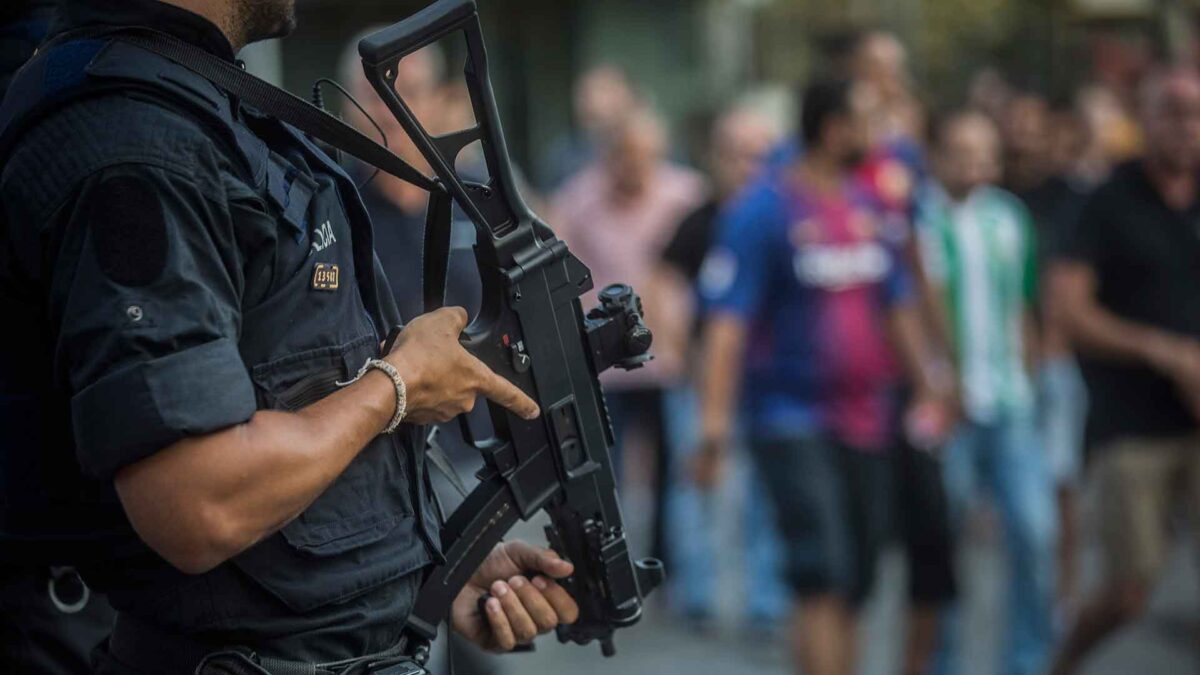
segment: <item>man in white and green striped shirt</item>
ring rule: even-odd
[[[1020,200],[992,184],[1000,172],[1000,140],[993,121],[978,112],[959,112],[942,121],[935,136],[934,170],[938,180],[925,186],[917,203],[917,229],[924,273],[944,298],[939,314],[950,344],[954,345],[965,419],[946,451],[944,464],[948,496],[957,521],[980,486],[990,490],[1004,520],[1012,569],[1008,645],[1000,672],[1010,675],[1030,675],[1044,671],[1052,644],[1052,610],[1056,517],[1053,480],[1036,431],[1034,391],[1027,367],[1033,350],[1030,312],[1036,289],[1035,240],[1030,216]]]
[[[971,419],[987,420],[1006,413],[1028,412],[1033,402],[1033,390],[1026,367],[1030,347],[1027,343],[1028,312],[1036,292],[1036,265],[1031,218],[1018,198],[994,186],[981,186],[965,195],[961,201],[955,200],[941,184],[932,183],[923,190],[918,228],[926,274],[944,292],[947,323],[961,371],[965,411]]]

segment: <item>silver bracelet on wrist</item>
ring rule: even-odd
[[[394,433],[401,424],[407,412],[406,384],[397,369],[391,364],[383,360],[374,358],[366,361],[353,379],[348,382],[337,382],[339,386],[348,386],[360,380],[371,370],[377,370],[388,376],[394,384],[396,396],[396,407],[395,412],[388,425],[383,431],[384,435]]]

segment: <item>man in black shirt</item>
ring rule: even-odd
[[[1065,330],[1055,290],[1060,258],[1091,195],[1108,176],[1112,168],[1101,139],[1102,129],[1096,107],[1097,90],[1080,90],[1074,105],[1055,110],[1053,115],[1050,154],[1055,174],[1024,197],[1037,225],[1041,298],[1038,304],[1039,351],[1038,382],[1041,434],[1056,485],[1059,510],[1058,593],[1061,602],[1074,600],[1078,577],[1079,535],[1078,496],[1083,454],[1087,404],[1087,394],[1082,375]]]
[[[1190,71],[1175,70],[1153,74],[1142,87],[1139,103],[1146,144],[1145,159],[1118,168],[1087,204],[1064,250],[1064,262],[1058,284],[1066,326],[1081,356],[1091,399],[1088,432],[1102,497],[1100,518],[1106,563],[1105,580],[1096,597],[1083,610],[1060,655],[1054,673],[1072,673],[1087,653],[1108,634],[1143,613],[1152,587],[1162,571],[1170,546],[1167,524],[1174,507],[1185,504],[1193,514],[1200,513],[1200,315],[1196,294],[1200,281],[1200,77]]]
[[[363,202],[373,224],[376,251],[402,316],[417,316],[424,311],[422,262],[428,192],[384,172],[375,173],[367,167],[359,167],[364,185],[361,189]],[[357,49],[360,39],[382,27],[366,30],[349,42],[340,69],[342,84],[348,88],[364,111],[347,102],[342,114],[365,135],[374,136],[382,131],[389,147],[411,164],[429,172],[425,160],[366,78]],[[420,119],[437,125],[448,117],[441,89],[445,57],[438,44],[430,45],[406,57],[397,65],[396,91]],[[445,293],[446,306],[461,306],[474,317],[481,303],[482,287],[474,254],[475,228],[455,207]],[[479,465],[479,454],[464,441],[458,421],[439,426],[438,442],[455,468],[469,477]],[[495,659],[467,646],[458,635],[450,635],[451,661],[462,672],[487,675],[497,671]],[[448,513],[454,509],[447,505],[459,497],[448,477],[432,474],[433,487]],[[472,419],[487,419],[487,408],[480,403],[472,413]],[[430,128],[431,133],[447,133],[454,129]]]
[[[56,465],[29,476],[30,485],[50,490],[66,484],[97,494],[92,508],[65,514],[77,520],[105,520],[117,529],[84,569],[88,582],[108,592],[119,617],[99,660],[101,674],[177,675],[215,658],[236,672],[268,659],[287,672],[332,670],[395,647],[426,567],[441,556],[439,528],[427,486],[422,425],[449,421],[484,395],[530,420],[538,415],[537,404],[460,347],[466,312],[451,308],[411,319],[390,353],[380,353],[385,335],[402,321],[374,252],[372,228],[354,184],[341,168],[296,129],[232,97],[178,64],[103,32],[122,27],[150,28],[232,62],[237,49],[253,41],[286,33],[294,23],[294,0],[63,0],[57,35],[16,78],[0,112],[4,157],[0,174],[0,305],[8,316],[25,317],[0,356],[1,391],[33,391],[40,417],[0,433],[45,434]],[[575,603],[557,583],[572,567],[548,551],[512,542],[497,547],[455,603],[450,625],[479,645],[504,651],[575,617]]]
[[[717,234],[718,221],[722,208],[739,193],[762,168],[772,145],[774,133],[765,119],[750,110],[735,109],[724,114],[714,122],[710,150],[714,193],[712,199],[684,218],[662,255],[664,261],[691,282],[696,281],[711,245]]]
[[[428,192],[389,174],[364,168],[361,195],[374,227],[376,252],[388,277],[401,316],[416,316],[423,312],[422,264]],[[367,80],[359,58],[356,38],[347,49],[340,70],[342,80],[369,116],[370,121],[353,105],[343,106],[343,115],[366,136],[375,137],[382,131],[389,147],[406,161],[428,174],[431,170],[398,121]],[[431,133],[441,134],[459,130],[445,126],[451,117],[442,80],[446,57],[438,44],[432,44],[407,56],[397,65],[396,90],[415,115],[427,125]],[[474,226],[455,209],[449,268],[447,278],[446,299],[447,305],[464,307],[473,315],[479,307],[481,291],[473,249],[475,238]]]

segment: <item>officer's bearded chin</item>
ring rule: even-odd
[[[296,0],[235,0],[238,27],[247,44],[258,41],[286,36],[294,30],[297,24],[296,13]]]

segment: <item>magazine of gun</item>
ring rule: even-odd
[[[426,237],[426,284],[439,302],[445,279],[444,247],[449,235],[451,199],[477,227],[476,257],[484,288],[481,310],[461,338],[470,352],[539,402],[542,417],[528,422],[493,404],[488,405],[495,436],[475,440],[464,423],[467,439],[484,457],[479,485],[447,520],[442,539],[446,563],[435,568],[422,589],[405,629],[412,643],[429,645],[457,595],[487,555],[518,520],[528,520],[544,510],[551,516],[547,534],[550,546],[576,566],[574,575],[562,583],[580,605],[580,620],[557,631],[560,641],[582,644],[599,641],[606,657],[615,653],[612,638],[615,629],[636,623],[642,615],[643,598],[664,580],[662,564],[654,559],[634,560],[627,544],[609,452],[614,437],[597,375],[610,367],[637,368],[648,360],[651,337],[642,320],[640,299],[626,286],[613,286],[600,293],[601,306],[585,315],[579,297],[594,287],[590,272],[528,207],[517,191],[488,72],[485,48],[475,0],[440,0],[406,20],[365,38],[359,46],[367,76],[433,169],[444,192],[432,194]],[[441,136],[430,135],[395,90],[398,61],[416,50],[457,32],[465,36],[468,54],[465,75],[477,126]],[[464,181],[454,167],[461,150],[479,141],[490,177],[485,184]]]

